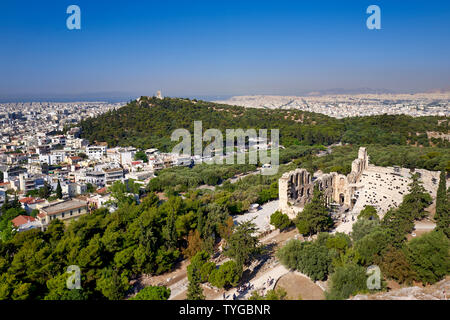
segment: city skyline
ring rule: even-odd
[[[97,100],[127,100],[142,95],[150,95],[161,89],[165,96],[222,98],[227,96],[260,94],[279,95],[304,95],[310,92],[341,88],[345,91],[367,88],[397,92],[421,92],[448,87],[450,80],[450,62],[446,55],[450,46],[445,40],[450,37],[449,4],[436,1],[421,2],[381,1],[349,1],[343,4],[325,0],[315,3],[286,1],[278,2],[261,1],[215,2],[197,1],[193,2],[179,1],[136,3],[118,3],[76,1],[81,10],[81,30],[67,30],[66,23],[68,2],[48,1],[44,3],[4,3],[0,9],[1,32],[0,39],[4,45],[0,53],[0,67],[3,76],[0,80],[0,98],[2,102],[16,101]],[[381,30],[370,30],[366,28],[367,6],[377,4],[381,9]]]

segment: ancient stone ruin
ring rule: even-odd
[[[287,214],[292,218],[312,199],[314,186],[317,185],[319,189],[323,191],[327,204],[335,203],[351,209],[357,201],[354,195],[357,186],[356,184],[363,171],[368,168],[369,158],[367,154],[366,148],[360,147],[358,154],[358,158],[352,162],[352,171],[347,176],[333,172],[326,174],[322,174],[312,177],[310,173],[304,169],[298,169],[283,174],[279,181],[279,210]]]

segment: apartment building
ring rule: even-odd
[[[82,200],[76,199],[72,199],[70,200],[62,201],[50,204],[50,205],[40,208],[40,213],[36,216],[37,220],[42,223],[42,230],[45,231],[52,220],[57,219],[61,220],[66,223],[77,219],[81,216],[88,213],[88,207],[87,202]]]
[[[103,158],[106,154],[107,146],[99,145],[94,145],[86,147],[86,152],[89,159],[94,160],[99,160]]]
[[[106,169],[104,170],[105,178],[105,182],[108,186],[109,185],[118,180],[119,180],[123,179],[124,175],[124,172],[122,168],[113,168],[111,169]]]

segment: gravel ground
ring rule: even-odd
[[[240,223],[255,218],[254,222],[260,232],[263,232],[276,229],[270,224],[270,217],[274,212],[278,210],[278,200],[275,200],[262,205],[260,210],[256,212],[251,212],[253,213],[248,212],[242,215],[239,215],[234,218],[234,223]]]

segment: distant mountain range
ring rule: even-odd
[[[450,86],[447,87],[439,89],[433,89],[426,92],[427,93],[446,93],[450,92]]]
[[[309,92],[305,95],[315,96],[313,95],[327,95],[354,94],[394,94],[399,92],[387,89],[360,88],[352,89],[334,88],[331,89],[322,90]]]
[[[420,91],[415,90],[407,91],[398,91],[387,89],[381,88],[377,89],[371,88],[361,88],[351,89],[335,88],[308,92],[304,95],[314,96],[319,95],[344,95],[349,94],[347,95],[360,94],[399,94],[430,93],[445,93],[450,92],[450,86],[446,87]]]

